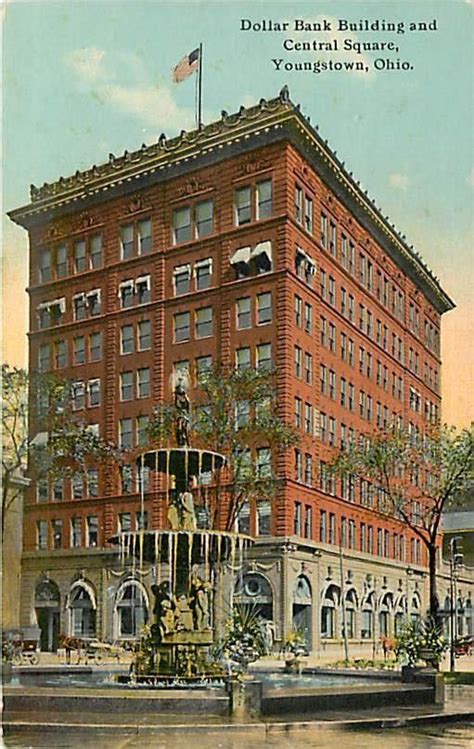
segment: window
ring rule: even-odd
[[[320,515],[320,542],[325,543],[326,543],[327,539],[327,512],[323,510],[321,510]]]
[[[124,260],[129,258],[133,256],[134,252],[134,227],[132,223],[125,225],[120,228],[121,252],[121,259]]]
[[[294,402],[295,406],[295,425],[297,428],[301,428],[302,422],[302,402],[300,398],[296,397],[295,398]]]
[[[212,260],[209,258],[198,261],[194,266],[194,270],[196,281],[196,286],[197,290],[201,290],[211,287],[212,271]]]
[[[85,386],[84,382],[75,382],[72,386],[72,406],[73,410],[79,410],[85,408]]]
[[[313,480],[313,468],[312,455],[308,453],[305,453],[304,481],[308,486],[312,486]]]
[[[80,293],[73,297],[74,319],[77,321],[81,320],[86,319],[87,315],[87,306],[86,297],[84,293]]]
[[[336,421],[334,417],[330,417],[329,420],[329,444],[333,447],[336,443]]]
[[[41,520],[37,522],[37,550],[44,550],[48,548],[48,525],[47,521]]]
[[[77,473],[72,476],[71,482],[72,498],[75,500],[84,499],[84,480],[82,474]]]
[[[326,214],[321,213],[321,222],[320,226],[321,232],[321,246],[326,250],[328,241],[328,220]]]
[[[122,512],[124,513],[119,513],[118,518],[118,532],[122,533],[131,531],[131,512]]]
[[[297,185],[295,187],[295,218],[298,223],[302,224],[303,220],[303,192],[302,188]]]
[[[187,206],[176,208],[173,212],[173,231],[174,243],[178,244],[182,242],[192,240],[191,212],[191,208]]]
[[[302,377],[302,349],[298,346],[294,346],[294,355],[295,375],[298,379]]]
[[[95,316],[101,313],[101,297],[100,290],[94,290],[86,293],[87,305],[88,311],[90,316]]]
[[[330,512],[329,519],[329,543],[334,544],[335,544],[336,540],[336,519],[335,514],[331,513]]]
[[[327,367],[321,363],[320,368],[320,389],[321,395],[326,395],[327,393]]]
[[[313,411],[312,407],[310,403],[305,403],[305,422],[304,426],[305,428],[305,432],[312,435],[313,427]]]
[[[320,294],[321,298],[325,300],[327,295],[327,291],[326,272],[321,267],[320,272]]]
[[[120,336],[120,353],[123,355],[135,352],[134,351],[134,333],[132,325],[126,325],[121,327]]]
[[[54,364],[56,369],[60,369],[66,367],[68,362],[68,357],[67,340],[59,340],[54,342]]]
[[[176,266],[173,271],[174,287],[174,292],[176,296],[190,292],[191,272],[191,267],[188,263],[187,265]]]
[[[101,268],[102,262],[102,236],[99,234],[97,234],[92,236],[90,245],[91,263],[93,269]]]
[[[297,276],[305,281],[308,285],[312,285],[312,280],[316,271],[316,264],[301,248],[297,247],[295,259],[295,268]]]
[[[302,506],[300,502],[295,502],[294,511],[294,534],[301,537],[302,527]]]
[[[121,488],[123,494],[129,494],[133,492],[133,470],[132,466],[128,465],[123,465],[120,470],[121,480]]]
[[[312,384],[312,355],[308,353],[305,353],[305,380],[307,384]]]
[[[136,422],[136,445],[142,447],[146,445],[148,441],[148,433],[149,417],[146,415],[138,415]],[[146,489],[146,482],[145,487]]]
[[[89,352],[91,361],[99,361],[102,357],[102,332],[94,332],[89,335]]]
[[[323,347],[327,347],[327,320],[321,316],[320,321],[320,328],[321,346]]]
[[[313,328],[313,309],[311,304],[305,303],[305,324],[304,326],[305,330],[308,334],[312,334]]]
[[[245,348],[240,348],[236,350],[236,369],[242,369],[250,367],[251,362],[250,361],[250,347],[243,347]]]
[[[246,400],[237,401],[235,405],[235,427],[237,430],[242,428],[248,424],[250,420],[250,402]]]
[[[151,346],[151,325],[150,320],[143,320],[138,322],[138,351],[150,350]]]
[[[190,340],[190,312],[184,312],[182,313],[178,313],[174,315],[174,339],[176,343]]]
[[[267,536],[271,535],[271,506],[270,502],[266,501],[261,501],[257,503],[257,527],[256,531],[258,536]]]
[[[83,272],[83,271],[87,270],[86,244],[85,240],[79,240],[74,242],[74,267],[75,273]]]
[[[144,254],[149,253],[152,249],[151,223],[151,219],[143,219],[138,222],[138,246],[139,254]]]
[[[87,493],[89,498],[97,497],[99,494],[99,476],[98,469],[93,468],[87,471]]]
[[[271,449],[268,446],[263,448],[257,448],[257,464],[256,466],[257,474],[260,478],[266,478],[271,477],[272,471]]]
[[[147,303],[151,300],[151,295],[150,276],[143,276],[135,280],[136,303],[141,305]]]
[[[265,343],[257,345],[256,350],[256,365],[258,369],[268,370],[272,370],[272,364],[271,343]]]
[[[336,374],[334,371],[330,370],[329,375],[329,397],[333,400],[335,400],[336,396]]]
[[[302,453],[300,449],[295,449],[295,477],[297,481],[302,481],[303,470],[302,457]]]
[[[320,437],[321,441],[325,442],[327,438],[327,416],[324,412],[320,412]]]
[[[134,305],[134,284],[133,280],[128,280],[120,283],[119,286],[119,293],[121,304],[121,308],[128,308]]]
[[[269,218],[272,214],[272,184],[271,180],[266,180],[257,183],[256,188],[256,193],[257,197],[256,204],[256,218],[257,220]]]
[[[237,521],[236,523],[237,527],[237,532],[248,535],[250,532],[250,507],[248,501],[245,501],[240,508],[238,512]]]
[[[304,203],[305,207],[304,218],[304,227],[309,233],[313,233],[313,200],[309,196],[305,195]]]
[[[302,307],[303,303],[301,298],[300,297],[295,295],[294,300],[295,300],[295,304],[294,308],[295,312],[295,322],[296,326],[301,328],[302,326]]]
[[[39,502],[48,501],[49,497],[48,486],[48,481],[45,479],[39,479],[36,486],[37,492],[37,501]]]
[[[95,407],[100,405],[101,398],[100,397],[100,379],[91,379],[88,383],[88,403],[89,407]]]
[[[40,372],[47,372],[50,368],[50,360],[51,348],[49,343],[39,345],[38,356],[38,368]]]
[[[119,446],[124,449],[130,449],[132,446],[132,418],[124,418],[119,421]]]
[[[82,546],[82,519],[77,517],[71,518],[70,527],[70,546],[73,548],[78,548]]]
[[[141,511],[136,513],[136,529],[139,530],[146,530],[148,527],[148,515],[147,511]]]
[[[265,292],[257,295],[257,324],[261,325],[270,323],[272,319],[272,297],[271,292]]]
[[[86,521],[87,535],[86,542],[88,547],[94,547],[98,546],[98,516],[88,516]]]
[[[304,537],[310,539],[312,538],[312,507],[309,505],[305,505],[304,531]]]
[[[239,226],[249,223],[251,220],[251,190],[250,186],[247,186],[236,189],[235,193],[235,223]]]
[[[212,336],[213,332],[213,312],[212,307],[207,307],[196,310],[196,338],[202,338]]]
[[[245,298],[238,299],[236,303],[237,329],[243,329],[250,328],[252,323],[251,318],[251,297],[243,297]]]
[[[337,231],[335,223],[331,220],[330,225],[329,246],[329,250],[332,255],[336,257],[337,239]]]
[[[133,374],[131,371],[128,371],[120,373],[120,400],[124,401],[133,400]]]
[[[336,285],[335,280],[333,277],[329,277],[329,291],[328,300],[330,305],[334,307],[336,306]]]
[[[150,369],[148,368],[137,369],[137,397],[142,398],[149,397],[151,392],[150,387]]]
[[[64,498],[64,480],[61,478],[57,478],[53,483],[53,501],[62,501]]]
[[[68,273],[68,250],[66,245],[62,244],[57,247],[56,252],[56,277],[59,278],[65,277]]]
[[[45,283],[51,280],[52,276],[51,265],[51,249],[45,249],[40,252],[39,259],[39,269],[38,267],[39,281],[41,283]]]
[[[333,323],[329,323],[329,349],[332,353],[336,353],[336,327]]]
[[[195,359],[196,369],[196,379],[198,384],[205,382],[207,378],[212,371],[212,356],[209,355],[205,356],[199,357]]]

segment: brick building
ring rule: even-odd
[[[454,306],[433,275],[362,190],[289,97],[285,87],[277,98],[240,111],[201,129],[145,147],[40,188],[31,187],[31,204],[11,212],[10,217],[28,230],[30,239],[30,367],[56,371],[75,382],[75,409],[105,437],[127,448],[140,448],[153,404],[170,398],[172,373],[185,368],[194,389],[201,373],[212,364],[275,367],[280,415],[301,430],[300,445],[272,458],[283,484],[272,506],[245,507],[238,525],[256,536],[256,544],[236,592],[241,600],[258,602],[280,642],[292,628],[302,628],[312,649],[338,652],[343,616],[350,640],[366,648],[394,629],[405,615],[417,615],[427,606],[426,552],[412,532],[387,514],[382,493],[368,483],[333,480],[325,469],[334,447],[397,421],[417,432],[438,418],[440,406],[440,317]],[[40,622],[44,648],[55,648],[58,631],[113,639],[134,637],[150,611],[151,569],[125,569],[107,540],[118,530],[138,529],[140,502],[133,466],[118,472],[91,467],[89,479],[31,487],[25,506],[22,612],[23,623]],[[150,528],[160,527],[163,516],[159,493],[146,486],[144,523]]]

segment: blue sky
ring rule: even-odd
[[[226,110],[274,96],[286,82],[294,102],[300,102],[303,110],[382,208],[422,254],[459,306],[446,319],[447,334],[457,336],[459,349],[468,353],[466,336],[472,331],[472,305],[473,129],[473,3],[466,0],[435,2],[286,2],[116,2],[27,2],[12,0],[3,6],[3,74],[4,96],[3,151],[3,210],[28,202],[28,188],[106,160],[110,151],[118,154],[155,140],[163,130],[169,136],[192,126],[194,114],[194,77],[177,86],[171,83],[170,71],[182,55],[204,42],[204,119],[207,123]],[[282,58],[294,61],[324,59],[323,53],[286,53],[280,45],[287,36],[299,40],[345,38],[339,34],[256,33],[239,31],[241,18],[283,21],[331,19],[405,21],[437,21],[438,31],[398,34],[356,32],[345,35],[357,41],[395,41],[401,51],[391,57],[410,60],[415,70],[408,72],[334,73],[276,72],[270,58]],[[3,227],[5,300],[18,294],[18,310],[26,310],[24,294],[27,243],[24,232],[5,220]],[[22,358],[21,333],[4,337],[5,356]],[[445,363],[447,382],[452,382],[459,361]],[[362,58],[369,63],[386,53],[366,52]],[[446,398],[462,408],[453,385]],[[333,59],[360,59],[350,52]]]

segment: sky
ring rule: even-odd
[[[203,118],[206,123],[218,118],[222,109],[230,112],[275,95],[287,83],[291,96],[379,206],[427,262],[457,306],[443,318],[442,330],[443,421],[462,427],[474,419],[474,314],[473,207],[474,185],[473,142],[474,0],[425,0],[293,2],[221,2],[104,0],[99,3],[86,0],[52,1],[4,0],[0,6],[3,38],[3,123],[2,142],[3,212],[29,202],[29,183],[40,185],[108,160],[110,151],[118,155],[155,141],[162,131],[169,137],[194,126],[195,76],[176,86],[169,73],[182,56],[203,42]],[[3,360],[15,365],[26,365],[27,295],[27,235],[3,214]],[[286,62],[317,61],[362,61],[369,72],[335,71],[318,73],[282,69]],[[287,39],[299,42],[337,40],[339,48],[349,45],[349,51],[286,51],[282,45]],[[263,20],[290,24],[286,32],[241,31],[242,18],[257,24]],[[360,30],[359,23],[403,23],[405,33]],[[294,19],[313,24],[328,22],[330,32],[294,32]],[[393,42],[398,50],[354,50],[355,43]],[[375,69],[375,59],[408,62],[409,70]],[[341,20],[357,24],[357,30],[346,33],[338,29]],[[408,31],[409,23],[426,22],[431,30]],[[284,60],[278,71],[271,59]]]

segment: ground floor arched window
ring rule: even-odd
[[[325,638],[330,639],[335,637],[336,617],[336,609],[339,604],[340,590],[338,586],[333,584],[328,586],[323,597],[321,608],[321,631],[320,629],[321,638]]]
[[[124,583],[118,592],[115,611],[116,615],[116,633],[119,638],[138,638],[148,620],[148,607],[145,593],[141,584],[135,581],[129,581]]]
[[[91,590],[87,587],[83,585],[79,585],[71,590],[69,599],[70,621],[70,632],[73,637],[80,637],[91,638],[96,636],[96,606],[95,599]]]

